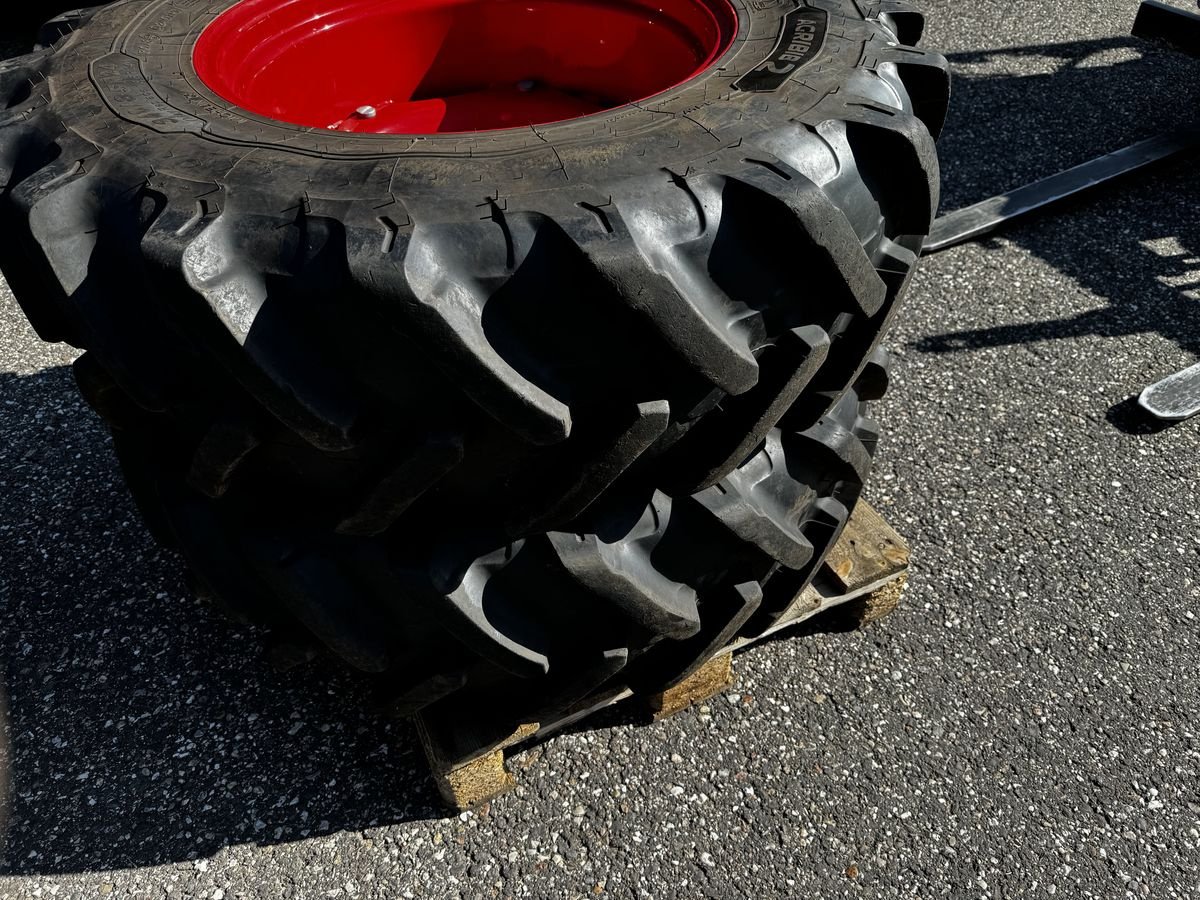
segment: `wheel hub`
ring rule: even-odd
[[[727,0],[242,0],[217,18],[200,36],[193,59],[199,78],[220,97],[258,115],[305,127],[384,134],[467,132],[546,124],[584,116],[643,100],[691,79],[724,54],[737,30],[737,15]]]

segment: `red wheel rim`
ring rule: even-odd
[[[561,122],[643,100],[690,80],[717,60],[729,46],[737,30],[737,15],[728,0],[242,0],[213,21],[201,34],[193,56],[200,80],[223,99],[258,115],[299,126],[381,134],[422,134],[481,131]]]

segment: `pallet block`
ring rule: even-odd
[[[446,747],[428,728],[428,724],[422,716],[416,716],[417,731],[428,761],[433,779],[443,800],[454,809],[461,811],[472,808],[506,793],[514,787],[517,781],[505,768],[505,749],[539,733],[540,727],[536,722],[522,725],[497,744],[465,762],[458,762],[452,757],[446,755]]]
[[[666,691],[647,698],[647,705],[654,721],[659,721],[709,699],[730,687],[733,682],[732,654],[724,653],[712,659],[681,682]]]
[[[756,635],[737,638],[691,675],[662,693],[638,698],[651,719],[658,721],[703,702],[727,689],[733,683],[733,654],[786,629],[794,627],[821,614],[837,630],[861,629],[891,613],[898,605],[907,579],[909,552],[905,542],[872,507],[861,501],[813,580],[771,627]],[[517,782],[505,765],[506,753],[568,727],[598,711],[634,697],[632,691],[619,686],[585,700],[550,723],[525,723],[514,730],[489,721],[464,721],[460,718],[423,712],[416,717],[417,730],[440,794],[450,807],[463,812],[510,791]]]

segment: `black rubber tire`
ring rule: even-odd
[[[376,674],[390,707],[406,714],[431,703],[487,705],[515,721],[537,721],[614,682],[649,691],[677,681],[719,644],[772,622],[809,580],[857,501],[879,435],[862,406],[887,387],[886,356],[877,346],[911,274],[938,203],[935,145],[949,95],[945,59],[913,48],[924,20],[907,1],[815,0],[807,6],[737,2],[742,32],[712,71],[638,106],[538,129],[400,139],[302,130],[244,114],[206,92],[187,65],[189,40],[232,0],[122,0],[71,20],[54,46],[0,65],[0,266],[42,338],[87,348],[75,367],[84,394],[110,425],[131,490],[157,538],[180,549],[205,594],[290,636],[313,636],[356,668]],[[825,31],[801,70],[767,90],[756,74],[798,15]]]

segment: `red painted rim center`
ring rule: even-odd
[[[225,100],[261,116],[305,127],[384,134],[467,132],[546,124],[593,114],[654,96],[701,73],[725,52],[737,31],[737,15],[728,0],[242,0],[217,18],[201,35],[193,59],[200,80]]]

